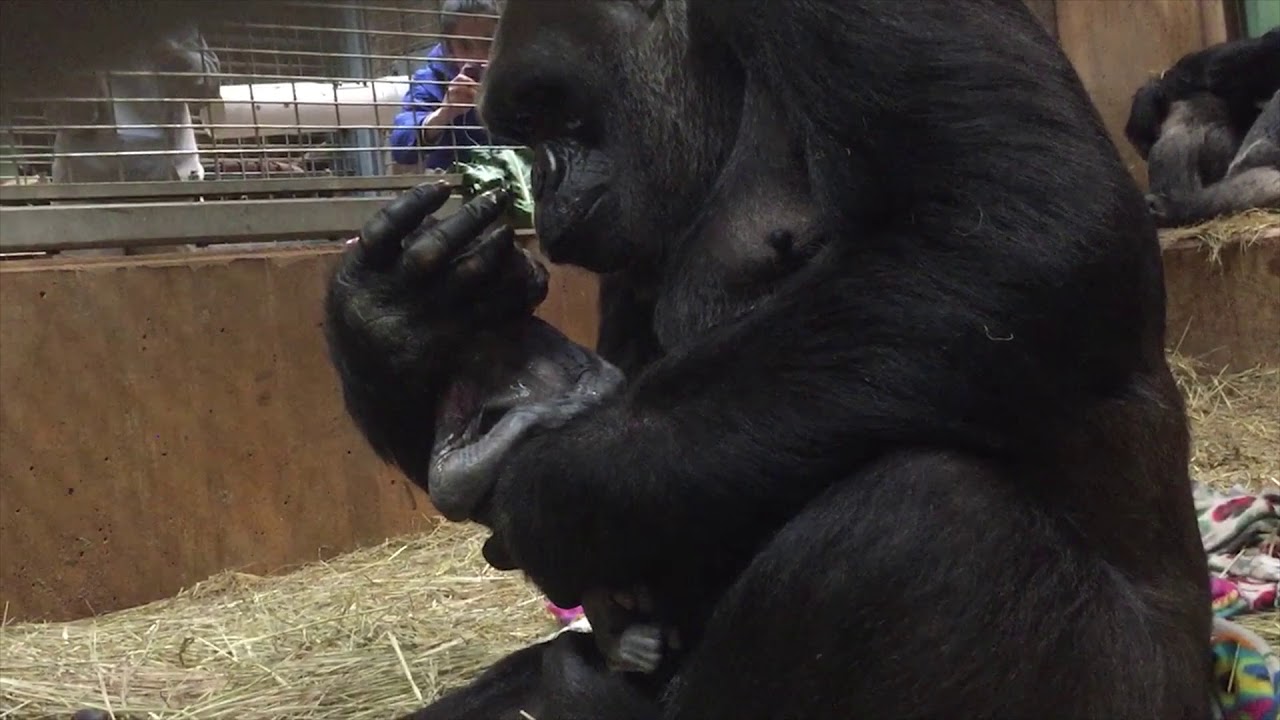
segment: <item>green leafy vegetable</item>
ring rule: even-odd
[[[480,148],[470,151],[468,161],[455,163],[453,171],[462,176],[462,191],[465,196],[470,197],[493,188],[505,188],[513,197],[514,221],[524,227],[532,226],[534,204],[531,190],[532,150],[523,148],[517,150],[508,148]]]

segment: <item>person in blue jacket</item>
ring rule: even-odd
[[[490,138],[482,127],[474,106],[479,83],[496,25],[497,6],[494,0],[446,0],[442,6],[441,28],[444,39],[426,54],[427,64],[414,73],[404,100],[404,108],[396,117],[390,139],[392,162],[401,165],[421,164],[428,169],[448,169],[456,160],[463,159],[466,147],[491,145]]]

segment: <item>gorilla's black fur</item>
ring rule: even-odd
[[[490,130],[534,147],[539,156],[537,230],[548,257],[605,274],[600,353],[629,376],[624,390],[559,427],[540,430],[511,450],[477,519],[492,528],[491,556],[513,560],[560,605],[574,605],[588,588],[650,589],[658,621],[679,629],[685,641],[663,692],[601,669],[591,644],[572,637],[537,646],[419,717],[506,718],[554,694],[545,718],[797,718],[1135,718],[1204,720],[1209,696],[1207,571],[1191,503],[1185,411],[1164,357],[1164,288],[1155,228],[1069,61],[1019,1],[907,2],[900,0],[631,0],[508,0],[487,73],[481,111]],[[427,229],[375,240],[409,260],[377,265],[353,249],[336,275],[329,298],[329,342],[354,416],[375,447],[421,484],[441,391],[481,329],[501,327],[527,314],[538,273],[480,231],[496,214],[472,204],[446,234]],[[490,258],[490,280],[479,285],[452,279],[477,253]],[[531,656],[575,657],[573,673],[546,674]]]

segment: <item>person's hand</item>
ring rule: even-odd
[[[462,115],[475,106],[479,87],[479,83],[467,75],[465,69],[452,79],[446,91],[443,110],[451,121]]]

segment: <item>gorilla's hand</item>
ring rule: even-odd
[[[341,329],[392,352],[403,352],[406,339],[422,340],[421,330],[433,336],[458,332],[468,335],[497,323],[527,315],[544,299],[547,289],[547,271],[524,250],[515,245],[512,228],[504,225],[484,233],[505,211],[510,197],[499,189],[479,195],[441,221],[432,216],[449,198],[450,188],[442,183],[417,186],[389,204],[366,223],[339,271],[329,299],[331,310],[338,310],[333,319],[343,320]]]
[[[395,200],[368,221],[343,258],[330,284],[326,302],[326,335],[333,363],[341,379],[347,409],[376,452],[385,460],[397,464],[415,483],[426,487],[437,420],[461,368],[483,366],[488,332],[507,333],[506,327],[525,322],[547,293],[547,270],[515,243],[513,230],[505,225],[490,230],[510,200],[503,191],[490,191],[471,200],[454,213],[439,220],[432,216],[449,198],[448,186],[436,184],[417,186]]]

